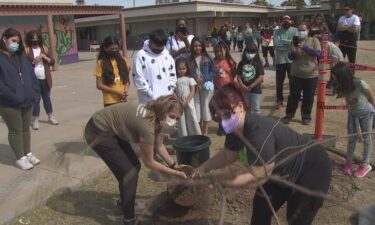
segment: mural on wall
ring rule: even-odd
[[[53,28],[55,37],[56,53],[57,62],[61,64],[65,64],[79,61],[78,60],[78,50],[76,42],[75,33],[74,17],[69,15],[62,15],[58,16],[53,16]],[[9,17],[4,17],[0,18],[0,33],[9,27],[12,27],[20,31],[23,36],[30,30],[34,29],[39,31],[42,33],[44,44],[47,48],[50,48],[49,38],[47,28],[47,18],[44,16],[33,16],[21,17],[11,16]]]

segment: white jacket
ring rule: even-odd
[[[156,54],[152,52],[149,46],[149,39],[144,44],[142,49],[138,52],[133,62],[133,79],[134,85],[138,92],[139,103],[144,104],[151,100],[156,99],[161,96],[173,94],[173,92],[176,86],[177,78],[174,60],[166,48],[160,54]]]

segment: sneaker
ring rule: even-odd
[[[351,176],[353,173],[352,162],[347,160],[346,161],[343,168],[344,173],[346,173],[346,174]]]
[[[309,125],[311,123],[311,119],[305,118],[303,119],[302,120],[302,124],[305,125]]]
[[[28,160],[26,156],[24,156],[18,160],[16,160],[16,164],[20,169],[25,170],[29,170],[33,168],[33,166]]]
[[[286,116],[282,118],[282,122],[285,124],[289,124],[292,118],[293,117],[287,116]]]
[[[370,172],[372,169],[371,165],[365,163],[361,163],[363,164],[360,164],[359,168],[354,172],[353,176],[358,178],[362,178],[362,177],[366,176],[366,174]]]
[[[31,164],[36,165],[40,163],[40,160],[33,155],[32,153],[28,153],[26,157],[27,157],[27,159]]]
[[[33,121],[32,124],[32,129],[34,130],[38,130],[39,128],[39,119],[38,121],[37,119]]]
[[[48,121],[48,123],[53,125],[57,125],[60,123],[52,116],[51,116]]]

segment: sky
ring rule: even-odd
[[[134,2],[135,1],[135,6],[138,6],[151,5],[155,3],[155,0],[90,0],[86,0],[86,5],[98,4],[101,5],[122,5],[126,7],[132,7]],[[270,4],[279,5],[281,5],[279,4],[285,0],[268,0],[272,3]],[[248,4],[253,1],[251,0],[243,0],[244,3]]]

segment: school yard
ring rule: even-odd
[[[31,171],[20,171],[13,166],[14,158],[8,144],[5,124],[0,123],[0,181],[0,219],[0,223],[10,220],[10,216],[16,217],[8,223],[12,225],[26,224],[47,225],[55,224],[74,225],[113,225],[122,224],[122,216],[115,203],[118,197],[118,191],[115,179],[102,162],[84,143],[82,136],[83,127],[92,113],[102,108],[101,93],[95,88],[95,78],[91,75],[95,64],[95,53],[82,53],[80,63],[61,66],[54,76],[53,102],[56,114],[61,124],[55,127],[42,123],[40,131],[32,131],[32,146],[36,155],[41,157],[42,163]],[[159,180],[143,165],[140,175],[136,201],[146,203],[146,208],[139,216],[142,225],[159,225],[190,224],[205,225],[218,224],[221,212],[221,196],[216,188],[211,189],[209,205],[205,205],[191,209],[173,206],[166,199],[165,194],[167,183]],[[326,201],[313,223],[317,225],[333,225],[356,224],[356,217],[354,213],[343,208],[342,204],[350,205],[358,208],[375,203],[375,173],[371,172],[366,178],[356,179],[344,175],[336,164],[329,195],[337,199],[333,202]],[[238,225],[249,224],[251,213],[251,204],[254,186],[243,189],[229,189],[224,191],[227,198],[225,209],[225,224]],[[336,147],[344,153],[346,148],[346,110],[328,110],[325,115],[325,134],[341,137],[336,140]],[[278,110],[274,110],[275,96],[275,71],[267,68],[263,90],[262,114],[279,118],[285,115],[285,107]],[[210,136],[212,143],[210,148],[211,156],[223,146],[224,137],[216,135],[217,125],[213,121],[210,125]],[[314,133],[315,120],[309,126],[301,125],[299,111],[294,119],[289,125],[301,133]],[[357,63],[372,66],[375,59],[375,55],[372,51],[358,50]],[[357,76],[362,78],[375,88],[375,72],[358,72]],[[361,41],[359,47],[375,49],[375,41]],[[326,103],[338,105],[345,103],[342,99],[337,100],[333,97],[327,97]],[[278,213],[281,224],[285,224],[285,205]],[[137,97],[133,87],[130,97],[130,101],[136,101]],[[332,155],[332,159],[337,163],[342,163],[342,158]],[[357,146],[356,155],[361,156],[361,142]],[[232,54],[238,63],[241,55],[237,52]],[[133,52],[129,51],[127,58],[131,58]],[[168,146],[172,143],[172,139],[167,141]],[[237,164],[234,169],[242,169]],[[315,118],[315,107],[313,113]]]

